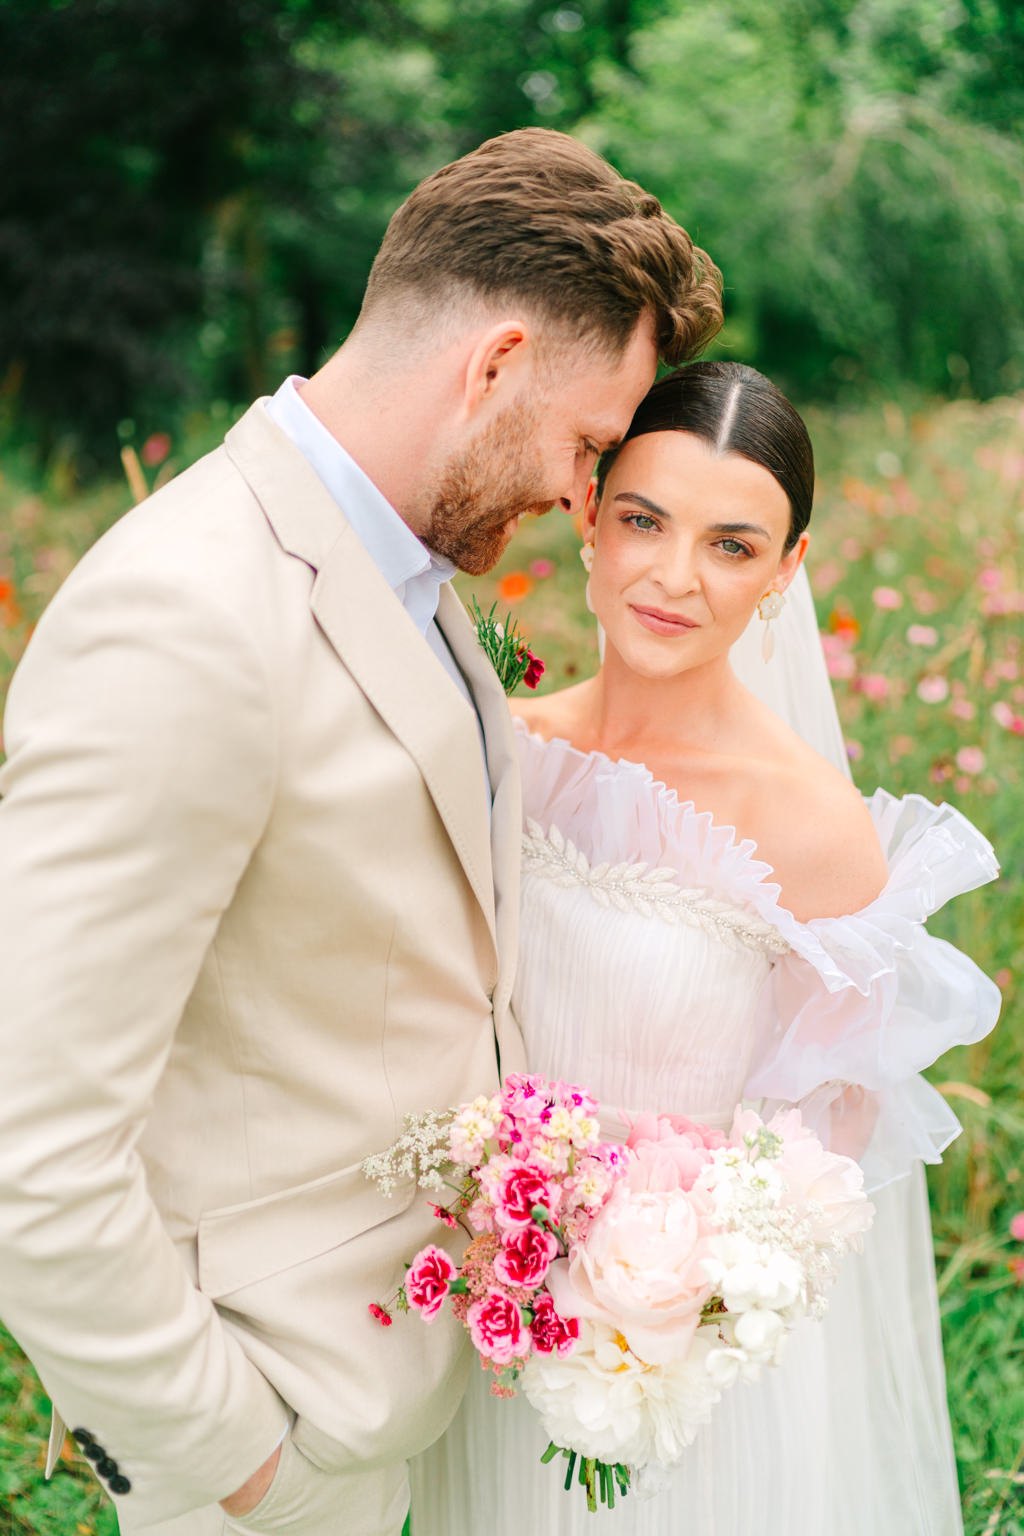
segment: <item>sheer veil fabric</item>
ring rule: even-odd
[[[830,1430],[852,1508],[864,1503],[865,1516],[875,1523],[846,1523],[843,1515],[831,1530],[875,1536],[957,1536],[963,1528],[948,1410],[924,1164],[917,1160],[908,1175],[871,1194],[877,1215],[863,1254],[851,1262],[838,1283],[825,1328],[826,1367],[835,1414]],[[849,761],[822,649],[807,571],[802,566],[787,592],[787,606],[775,622],[775,653],[766,665],[760,651],[761,622],[756,616],[731,653],[738,678],[823,756],[850,777]],[[893,1507],[888,1489],[902,1489]]]
[[[547,1439],[525,1400],[495,1401],[483,1373],[473,1368],[468,1394],[448,1434],[412,1465],[412,1536],[585,1536],[599,1528],[619,1536],[877,1536],[960,1536],[962,1529],[945,1390],[927,1200],[921,1164],[872,1195],[878,1211],[863,1254],[846,1262],[825,1323],[800,1325],[781,1367],[726,1395],[663,1491],[650,1498],[630,1497],[611,1513],[588,1514],[578,1490],[565,1494],[556,1468],[538,1464]],[[515,1002],[533,1071],[585,1081],[607,1105],[696,1110],[717,1105],[727,1121],[745,1083],[752,1045],[749,1021],[773,965],[758,918],[784,920],[773,904],[770,868],[757,860],[755,848],[679,802],[638,765],[619,764],[528,736],[521,742],[526,812],[540,818],[542,806],[588,859],[638,859],[682,869],[742,923],[723,941],[715,920],[675,925],[594,905],[589,889],[561,883],[540,829],[525,852],[521,963]],[[776,627],[775,655],[763,662],[758,618],[733,652],[741,679],[829,760],[849,772],[806,577],[800,571]]]

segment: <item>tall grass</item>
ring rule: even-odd
[[[951,1407],[968,1536],[1024,1536],[1024,1242],[1010,1237],[1010,1218],[1024,1207],[1024,1117],[1020,1093],[1024,995],[1024,397],[986,403],[887,403],[839,413],[808,412],[822,479],[813,524],[812,583],[855,776],[866,793],[881,783],[896,793],[915,791],[956,804],[994,841],[1004,869],[1000,881],[953,904],[933,926],[996,977],[1005,998],[1002,1022],[987,1040],[944,1057],[931,1075],[964,1123],[964,1132],[930,1180]],[[132,498],[121,484],[79,498],[20,479],[15,464],[0,482],[0,687],[23,647],[35,618],[76,558]],[[488,579],[460,580],[462,593],[512,610],[548,667],[545,689],[585,675],[597,663],[592,619],[585,609],[577,534],[571,522],[555,514],[523,528],[499,569]],[[73,1463],[46,1489],[41,1483],[45,1399],[27,1365],[9,1341],[0,1354],[0,1536],[109,1536],[115,1525],[102,1496]]]

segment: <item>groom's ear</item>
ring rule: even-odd
[[[506,319],[496,323],[477,337],[466,360],[464,380],[464,404],[468,416],[483,408],[511,403],[525,383],[531,355],[535,349],[532,330],[525,320]]]

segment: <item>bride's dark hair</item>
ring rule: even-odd
[[[622,447],[632,439],[649,433],[673,430],[690,432],[705,441],[719,454],[736,453],[769,471],[788,497],[792,518],[785,548],[792,548],[810,520],[814,489],[813,449],[804,423],[792,405],[766,377],[750,366],[730,361],[705,360],[682,367],[658,380],[641,402],[620,445],[602,455],[597,472],[598,499],[603,492],[605,480]]]

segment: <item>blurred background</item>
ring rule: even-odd
[[[963,899],[933,925],[993,974],[1004,995],[1003,1022],[989,1041],[946,1057],[930,1074],[966,1127],[930,1181],[950,1396],[968,1536],[1024,1536],[1024,1113],[1021,1109],[1024,948],[1024,12],[1021,0],[336,0],[0,0],[0,698],[43,606],[84,549],[133,503],[215,444],[248,403],[293,371],[309,374],[344,338],[357,313],[367,271],[391,212],[421,177],[497,132],[534,123],[573,132],[655,193],[725,271],[727,325],[714,350],[768,371],[807,416],[820,472],[809,569],[853,772],[862,789],[915,792],[956,804],[994,841],[1004,869],[999,883]],[[114,1536],[114,1513],[68,1444],[62,1472],[43,1484],[47,1398],[14,1342],[0,1332],[0,1536]],[[524,526],[494,576],[461,587],[513,616],[548,667],[542,688],[560,686],[597,664],[573,523],[552,515]]]
[[[1024,96],[1024,8],[1014,0],[511,0],[4,0],[0,8],[0,384],[6,428],[89,466],[109,461],[121,435],[180,426],[188,410],[244,401],[273,388],[288,370],[308,372],[343,339],[358,310],[367,269],[392,210],[423,175],[496,133],[533,122],[574,132],[655,193],[725,270],[728,328],[719,346],[767,370],[804,399],[908,382],[925,390],[987,397],[1024,385],[1024,185],[1018,133]]]

